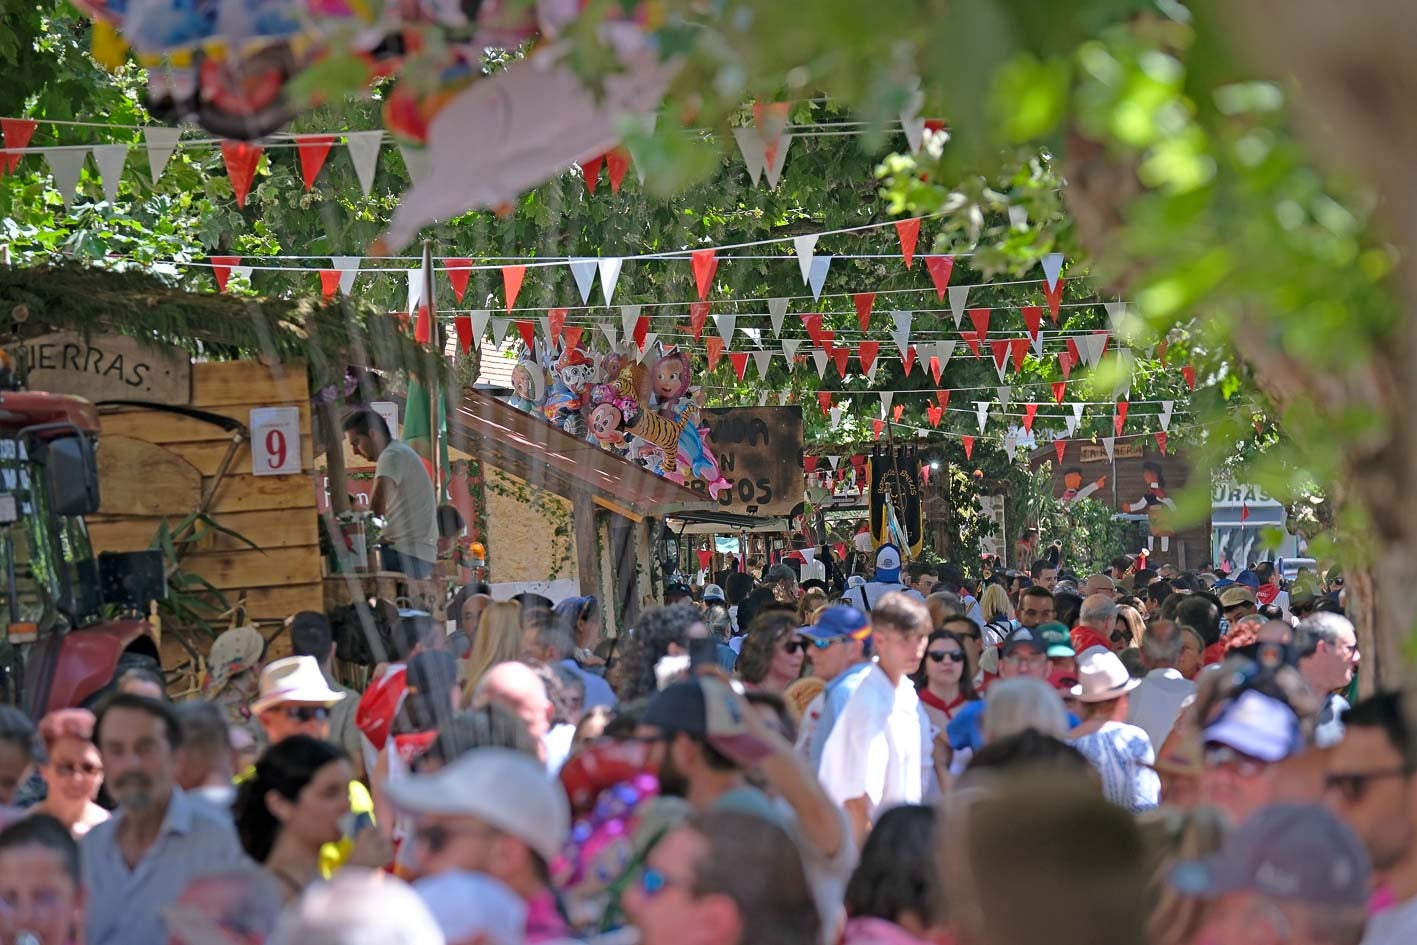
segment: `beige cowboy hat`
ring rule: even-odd
[[[1141,680],[1131,677],[1123,663],[1116,654],[1101,647],[1094,647],[1084,651],[1077,659],[1077,672],[1079,683],[1070,690],[1074,697],[1085,703],[1109,701],[1133,690],[1140,684]]]
[[[252,714],[258,714],[268,708],[283,703],[320,704],[328,706],[345,699],[345,694],[330,688],[316,660],[309,656],[295,656],[274,661],[263,670],[260,680],[259,695],[251,704]]]

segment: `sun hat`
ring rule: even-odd
[[[241,626],[228,629],[218,636],[213,643],[207,659],[208,675],[204,688],[204,696],[209,699],[221,692],[233,677],[256,666],[260,661],[266,647],[265,639],[254,626]]]
[[[681,732],[705,742],[728,758],[746,766],[756,763],[771,754],[771,748],[748,730],[741,712],[741,704],[729,686],[718,679],[704,677],[671,684],[656,693],[647,705],[641,718],[641,724],[653,727],[665,733]]]
[[[822,609],[817,616],[817,621],[815,625],[800,627],[798,634],[814,640],[826,641],[844,638],[863,639],[871,635],[870,621],[863,612],[847,604],[835,604]]]
[[[893,545],[887,544],[882,546],[877,550],[875,558],[875,580],[880,583],[898,583],[901,564],[900,551]]]
[[[1245,585],[1236,584],[1225,589],[1220,596],[1221,608],[1228,608],[1245,603],[1257,604],[1257,599],[1253,590]]]
[[[385,789],[395,806],[408,813],[472,817],[524,843],[549,863],[560,854],[570,831],[569,802],[560,783],[547,777],[546,768],[524,752],[502,748],[480,748],[469,752],[437,772],[390,780]]]
[[[314,656],[293,656],[274,661],[263,670],[260,680],[258,697],[251,704],[251,712],[257,714],[275,705],[283,703],[297,703],[331,705],[345,698],[345,694],[334,690],[329,686]]]
[[[1234,892],[1250,890],[1275,899],[1325,906],[1360,908],[1368,904],[1371,867],[1366,848],[1354,832],[1327,808],[1318,805],[1276,804],[1256,813],[1228,835],[1220,850],[1210,857],[1178,863],[1167,879],[1182,894],[1210,899]]]
[[[1142,680],[1131,677],[1121,659],[1113,652],[1099,648],[1086,650],[1079,656],[1077,666],[1078,684],[1071,689],[1071,694],[1084,703],[1103,702],[1118,698],[1136,688]]]
[[[712,601],[726,601],[724,590],[718,584],[709,584],[703,588],[702,597],[702,601],[706,603]]]
[[[1205,744],[1220,744],[1267,763],[1277,762],[1296,752],[1302,744],[1299,719],[1290,706],[1280,700],[1251,689],[1243,692],[1224,710],[1218,719],[1204,729],[1203,736]]]

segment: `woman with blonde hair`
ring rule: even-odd
[[[490,603],[482,613],[468,657],[460,662],[459,671],[463,694],[463,705],[469,704],[472,691],[483,675],[495,664],[515,660],[519,654],[522,635],[521,616],[521,604],[512,601]]]
[[[1140,815],[1137,822],[1142,834],[1148,865],[1150,909],[1147,941],[1154,945],[1192,945],[1205,922],[1210,901],[1181,893],[1168,880],[1177,863],[1203,859],[1220,852],[1226,829],[1224,814],[1214,808],[1201,806],[1190,810],[1162,806]]]
[[[815,614],[828,604],[827,593],[816,587],[806,590],[798,604],[797,611],[800,625],[811,625],[815,623]]]
[[[1133,606],[1123,605],[1117,608],[1117,620],[1110,640],[1112,652],[1119,654],[1126,649],[1140,648],[1146,626],[1143,617]]]
[[[986,588],[981,596],[979,601],[983,617],[986,624],[998,620],[1012,620],[1014,616],[1014,610],[1005,588],[1000,585],[991,583]]]

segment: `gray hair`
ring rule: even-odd
[[[328,882],[312,886],[283,915],[267,945],[446,945],[443,933],[421,898],[402,880],[371,870],[347,867],[337,872]]]
[[[1295,628],[1294,645],[1300,658],[1312,656],[1316,649],[1318,642],[1322,641],[1332,646],[1337,643],[1340,635],[1350,635],[1356,639],[1356,632],[1353,624],[1343,615],[1325,611],[1319,611],[1308,616],[1299,622]]]
[[[1085,625],[1091,626],[1104,624],[1112,620],[1118,612],[1118,606],[1115,601],[1100,594],[1093,594],[1084,599],[1079,614],[1079,620]]]
[[[797,574],[793,571],[791,567],[785,564],[780,563],[770,567],[765,576],[765,582],[770,584],[782,581],[788,581],[795,585],[798,581]]]
[[[1174,666],[1182,651],[1183,635],[1179,627],[1168,621],[1158,621],[1147,627],[1143,635],[1142,644],[1142,652],[1148,666],[1155,667]]]
[[[962,601],[958,594],[948,591],[934,591],[927,599],[927,605],[933,601],[938,601],[943,608],[945,617],[965,616],[966,612]]]
[[[982,723],[982,732],[985,743],[1021,733],[1030,729],[1060,739],[1065,738],[1069,728],[1066,711],[1058,693],[1044,681],[1030,677],[1014,677],[998,680],[989,688]]]

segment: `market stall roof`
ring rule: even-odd
[[[569,499],[587,492],[597,504],[634,518],[665,515],[716,508],[716,504],[688,488],[675,483],[506,404],[484,391],[465,391],[460,404],[448,417],[449,445],[537,486]]]

